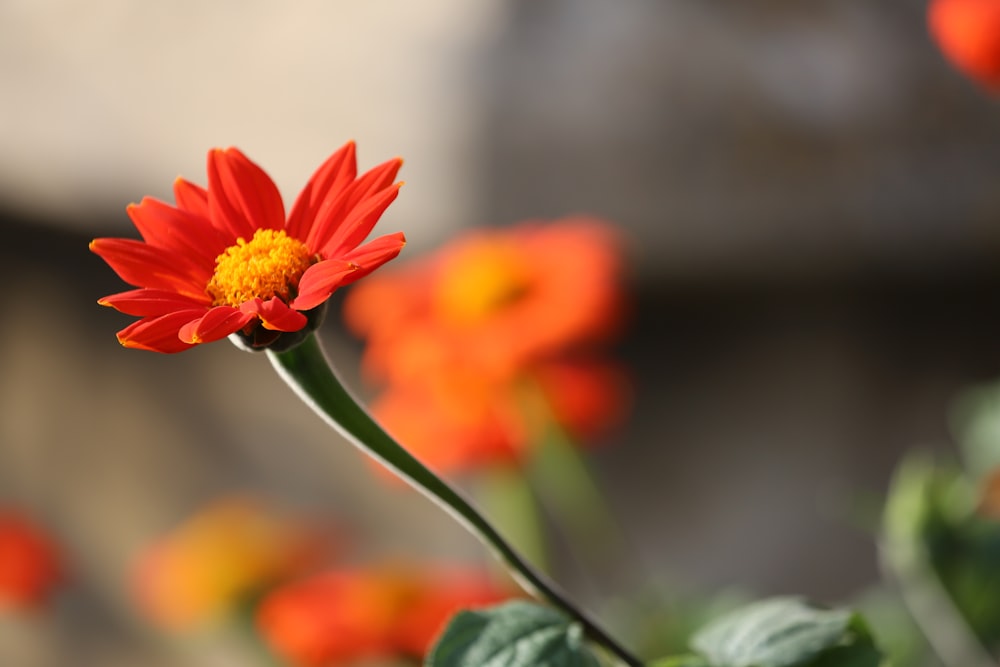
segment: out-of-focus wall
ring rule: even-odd
[[[479,140],[480,98],[467,92],[476,79],[469,60],[503,26],[503,3],[438,0],[416,4],[380,0],[358,3],[307,1],[288,6],[255,0],[204,3],[191,0],[162,4],[102,0],[84,5],[56,0],[6,2],[0,8],[0,90],[0,197],[10,206],[43,213],[65,225],[78,225],[81,211],[101,213],[109,229],[125,232],[128,220],[119,214],[124,203],[148,194],[170,199],[172,181],[178,174],[203,183],[206,152],[210,147],[236,145],[269,171],[286,197],[292,198],[323,159],[350,138],[357,140],[363,168],[398,155],[408,160],[403,174],[410,184],[397,207],[417,248],[473,217],[476,195],[471,178]]]
[[[821,0],[817,2],[676,2],[527,0],[518,3],[509,27],[485,55],[487,213],[500,221],[583,210],[608,216],[636,233],[637,266],[651,277],[714,282],[744,279],[806,277],[850,279],[865,271],[923,273],[1000,252],[1000,188],[1000,163],[994,153],[1000,134],[998,103],[947,65],[926,32],[923,1],[874,5],[863,0]]]

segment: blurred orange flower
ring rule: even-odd
[[[622,418],[627,402],[627,383],[622,369],[594,354],[621,329],[623,314],[621,240],[612,225],[592,218],[568,218],[548,223],[527,222],[513,227],[470,231],[430,256],[376,276],[355,288],[343,304],[347,326],[367,340],[361,367],[368,380],[386,385],[370,406],[375,417],[420,460],[437,471],[460,470],[491,463],[518,463],[554,420],[578,439],[592,438]]]
[[[136,559],[133,582],[138,604],[151,620],[170,629],[187,629],[217,617],[267,587],[311,569],[318,565],[330,551],[331,543],[329,533],[312,524],[277,514],[255,499],[234,496],[215,502],[143,550]]]
[[[621,327],[621,242],[612,225],[590,218],[569,218],[548,223],[528,222],[509,228],[483,229],[468,232],[427,258],[391,272],[385,272],[360,285],[345,299],[344,316],[350,329],[367,340],[363,368],[371,380],[408,382],[444,365],[467,367],[504,378],[517,373],[525,364],[572,347],[607,339]]]
[[[324,303],[336,289],[355,281],[397,256],[406,241],[400,232],[363,243],[402,185],[393,182],[403,161],[392,159],[357,177],[354,143],[348,143],[334,154],[313,174],[286,218],[282,197],[270,177],[236,148],[214,149],[208,153],[208,189],[179,178],[174,185],[176,207],[148,197],[127,211],[144,240],[101,238],[92,241],[89,248],[104,259],[124,281],[139,288],[105,297],[98,302],[140,319],[117,333],[123,346],[171,354],[237,333],[250,348],[276,346],[283,333],[292,334],[317,327]]]
[[[263,598],[257,612],[257,624],[269,644],[281,655],[295,664],[308,666],[333,665],[360,659],[393,656],[422,657],[450,617],[460,609],[496,603],[510,595],[484,573],[464,568],[415,569],[390,566],[372,569],[342,569],[327,571],[273,590]]]
[[[928,10],[928,26],[931,34],[946,57],[964,74],[995,91],[1000,92],[1000,0],[931,0]]]
[[[57,584],[62,580],[62,570],[58,549],[43,529],[27,517],[11,509],[0,509],[0,607],[31,608],[43,603]]]

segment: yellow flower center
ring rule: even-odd
[[[288,236],[282,230],[258,229],[249,242],[241,238],[217,257],[215,271],[206,288],[206,292],[213,300],[213,305],[227,305],[236,307],[256,297],[266,300],[276,296],[287,302],[294,296],[301,276],[316,259],[302,242]]]
[[[465,251],[451,257],[444,267],[436,296],[438,304],[445,316],[460,324],[473,324],[520,300],[530,291],[531,285],[530,273],[522,258],[513,247],[492,241],[488,241],[481,244],[469,247]]]

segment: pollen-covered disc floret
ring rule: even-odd
[[[258,229],[250,241],[241,238],[217,257],[215,271],[206,288],[206,292],[213,300],[213,305],[237,306],[256,297],[265,300],[277,296],[287,303],[295,294],[300,279],[305,270],[315,262],[316,258],[302,242],[288,236],[283,230]]]

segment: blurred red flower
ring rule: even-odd
[[[316,326],[322,306],[336,289],[355,281],[397,256],[405,242],[402,232],[383,236],[362,245],[383,212],[396,197],[401,183],[393,183],[402,161],[392,159],[357,177],[354,143],[349,143],[335,153],[313,174],[286,218],[282,197],[268,175],[236,148],[214,149],[208,153],[208,189],[179,178],[174,185],[176,207],[148,197],[127,210],[143,239],[97,238],[89,246],[126,282],[140,288],[104,297],[99,303],[142,318],[117,333],[123,346],[167,353],[177,352],[238,333],[251,348],[272,346],[282,335]]]
[[[383,567],[374,569],[342,569],[327,571],[273,590],[262,599],[257,611],[257,625],[274,651],[295,664],[307,666],[333,665],[360,659],[393,656],[422,657],[451,616],[461,609],[491,604],[509,597],[508,591],[494,583],[485,573],[464,568],[412,568]]]
[[[43,529],[23,514],[12,509],[0,509],[0,608],[7,607],[23,609],[37,606],[43,603],[62,579],[62,567],[58,548]]]
[[[183,630],[214,619],[265,588],[314,568],[331,552],[330,533],[314,524],[279,514],[258,501],[247,497],[232,497],[217,501],[190,518],[166,535],[144,548],[136,559],[133,574],[133,588],[140,608],[152,621],[170,629]]]
[[[548,223],[528,222],[509,228],[481,229],[467,232],[432,255],[391,272],[385,272],[357,287],[346,299],[344,314],[349,328],[367,340],[363,368],[370,379],[407,382],[443,365],[465,366],[504,377],[517,372],[524,364],[573,347],[607,339],[621,327],[621,242],[612,225],[590,218],[570,218]]]
[[[944,54],[954,66],[966,75],[994,91],[1000,91],[1000,0],[931,0],[928,10],[928,26],[931,34]]]
[[[621,241],[611,224],[588,218],[569,218],[548,223],[528,222],[513,227],[470,231],[430,256],[380,274],[356,287],[344,302],[344,314],[348,327],[367,341],[361,365],[366,378],[385,387],[370,405],[375,418],[418,458],[437,471],[461,470],[492,463],[521,461],[533,443],[538,442],[553,419],[578,439],[591,438],[618,421],[624,414],[628,394],[624,371],[609,361],[598,360],[597,351],[621,329],[623,317]]]

